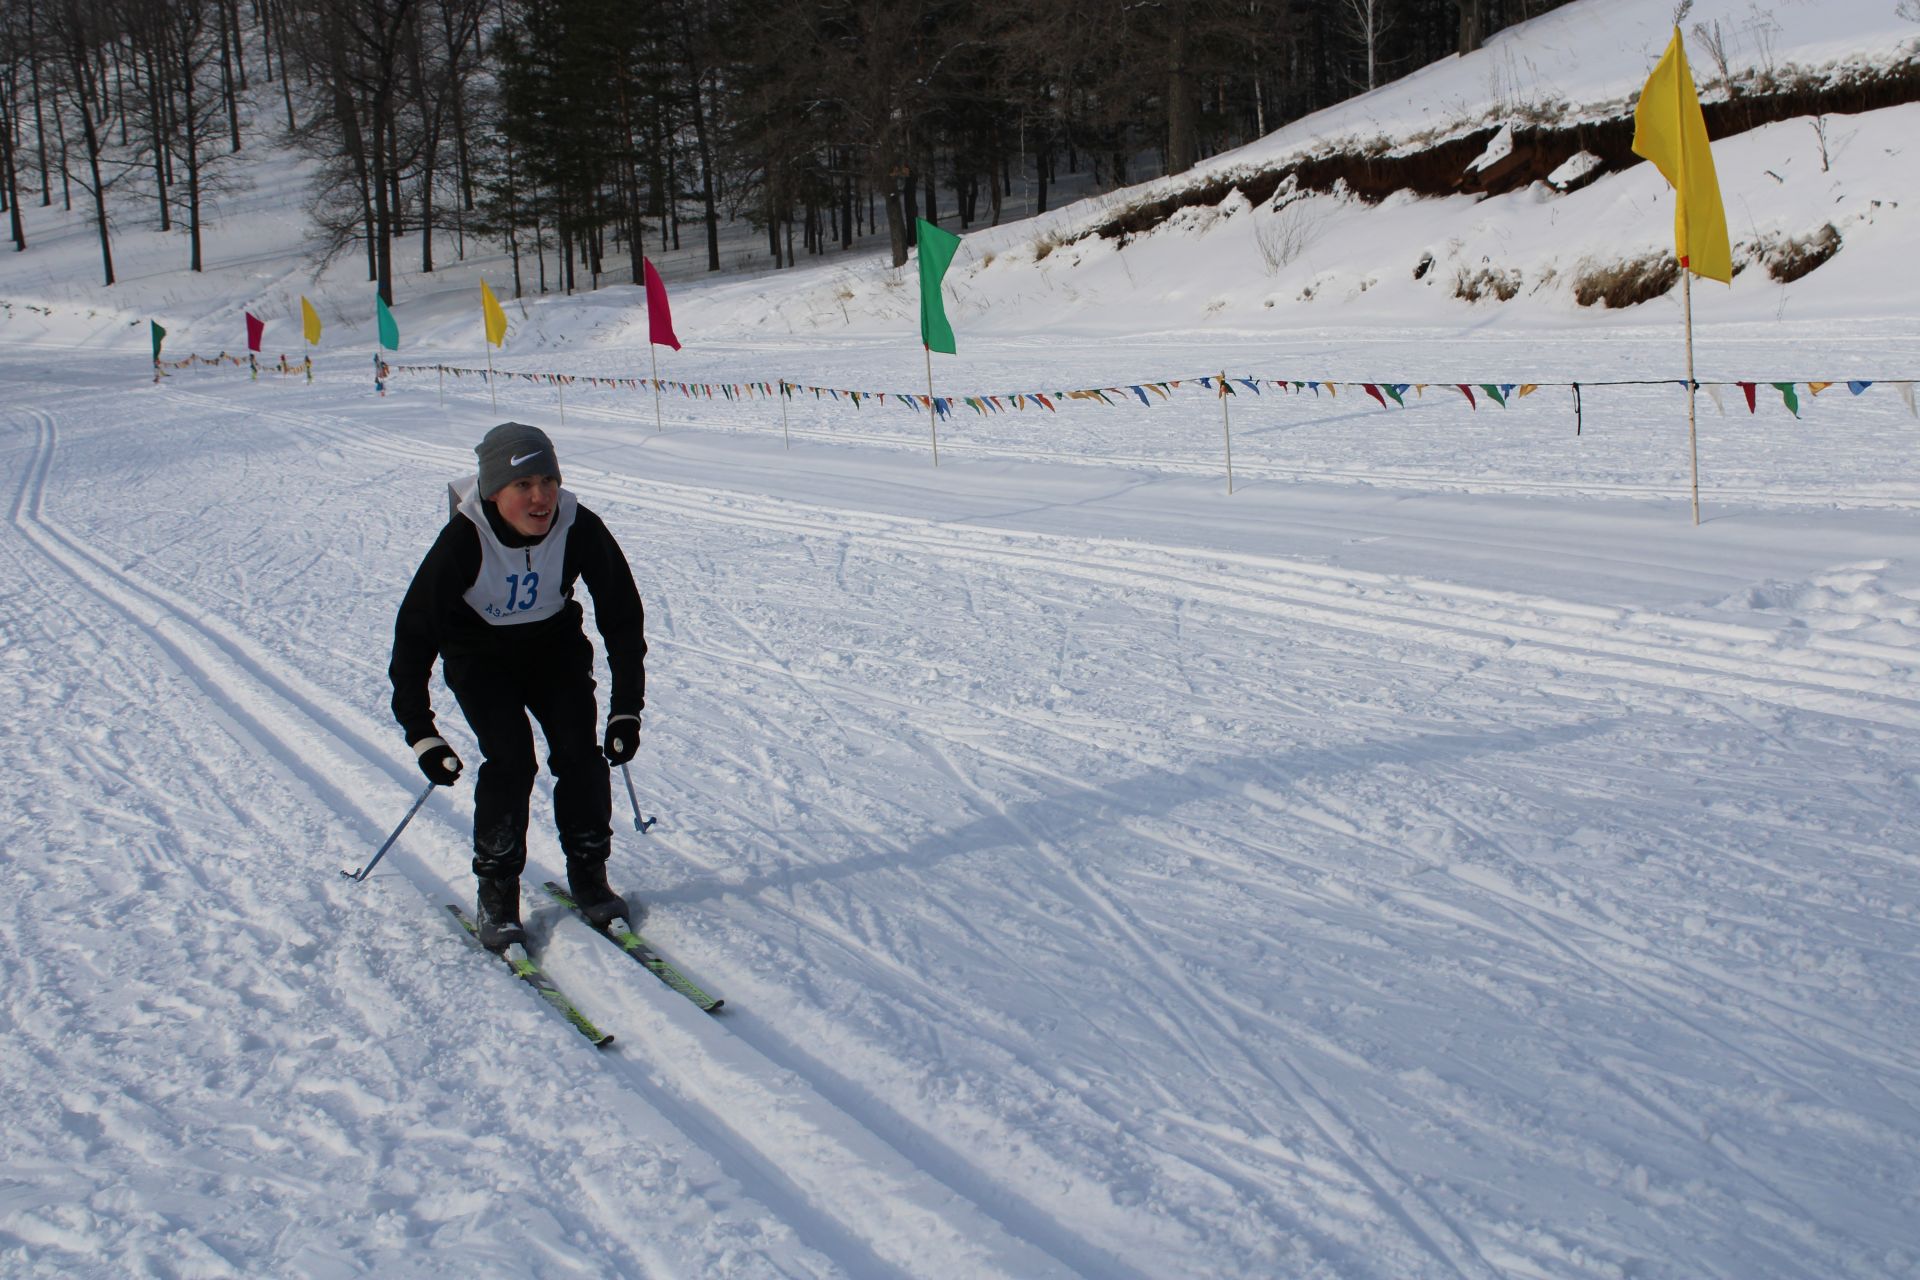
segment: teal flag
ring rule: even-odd
[[[161,350],[167,331],[156,321],[150,321],[150,325],[152,349],[152,358],[156,363],[160,358]]]
[[[397,350],[399,346],[399,332],[397,324],[383,297],[376,293],[376,315],[380,345],[391,350]]]
[[[957,354],[955,335],[946,317],[941,292],[941,281],[961,243],[959,237],[924,219],[916,219],[921,297],[921,328],[923,343],[928,349],[948,354]]]

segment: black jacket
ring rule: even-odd
[[[399,607],[389,674],[393,686],[392,709],[410,744],[437,734],[428,682],[435,659],[442,655],[513,663],[553,661],[570,650],[565,640],[581,634],[582,607],[573,597],[574,581],[582,578],[591,592],[611,674],[609,716],[641,713],[645,694],[643,606],[623,552],[600,517],[577,504],[564,555],[562,590],[568,602],[559,612],[538,622],[507,626],[490,625],[462,599],[481,569],[480,532],[464,514],[453,514],[419,567]],[[491,501],[482,504],[494,534],[508,547],[535,545],[544,538],[526,538],[506,524]]]

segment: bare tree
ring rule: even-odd
[[[115,281],[106,197],[107,183],[102,170],[103,145],[98,124],[102,113],[95,105],[100,98],[94,70],[94,58],[106,37],[105,13],[83,0],[65,0],[55,11],[52,34],[65,60],[70,79],[62,86],[64,101],[79,118],[91,180],[81,179],[93,198],[95,220],[101,250],[104,284],[111,287]],[[56,119],[63,119],[63,112],[56,106]],[[71,174],[63,155],[63,171]]]
[[[1387,0],[1339,0],[1340,9],[1349,32],[1362,47],[1365,61],[1365,88],[1369,91],[1378,87],[1382,45],[1394,25]]]

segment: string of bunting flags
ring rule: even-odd
[[[156,371],[181,370],[201,366],[214,367],[228,365],[287,376],[302,376],[312,381],[311,356],[298,361],[290,361],[284,353],[279,356],[277,365],[259,365],[255,359],[222,351],[212,356],[205,356],[194,353],[175,359],[157,359],[152,362]]]
[[[505,379],[540,385],[657,391],[690,399],[741,401],[765,397],[810,395],[817,400],[901,408],[917,413],[931,410],[944,419],[966,408],[981,416],[1031,410],[1057,411],[1062,404],[1078,402],[1111,407],[1135,402],[1148,408],[1194,390],[1220,398],[1274,392],[1284,395],[1365,395],[1384,407],[1406,408],[1409,396],[1421,400],[1430,389],[1459,395],[1472,410],[1486,400],[1503,408],[1549,387],[1572,390],[1578,420],[1580,393],[1585,389],[1630,386],[1686,386],[1684,379],[1450,383],[1291,379],[1213,374],[1130,382],[1090,388],[943,395],[844,388],[785,381],[682,382],[648,377],[612,377],[551,372],[517,372],[436,364],[404,365],[387,365],[392,373]],[[1762,388],[1772,391],[1795,417],[1800,416],[1802,388],[1812,398],[1838,385],[1857,397],[1875,385],[1890,386],[1917,418],[1914,379],[1753,380],[1695,381],[1724,414],[1726,389],[1737,389],[1750,414],[1757,412]]]
[[[935,413],[944,419],[966,408],[981,416],[1032,410],[1057,412],[1061,405],[1075,402],[1110,407],[1134,403],[1148,407],[1194,391],[1221,398],[1270,392],[1335,399],[1342,394],[1368,396],[1382,408],[1406,408],[1409,396],[1420,400],[1433,389],[1456,394],[1473,410],[1485,400],[1503,408],[1547,388],[1569,389],[1574,395],[1576,420],[1581,414],[1580,395],[1586,389],[1631,386],[1685,386],[1685,379],[1657,379],[1452,383],[1297,379],[1211,374],[1118,383],[1087,388],[942,395],[823,386],[783,380],[705,382],[463,367],[443,364],[398,364],[382,361],[382,373],[502,379],[536,385],[676,393],[687,399],[742,401],[783,395],[849,404],[856,409],[869,405]],[[1917,418],[1915,379],[1696,380],[1695,384],[1724,416],[1728,389],[1735,389],[1749,413],[1757,413],[1763,391],[1771,392],[1794,417],[1800,417],[1803,393],[1810,398],[1840,386],[1856,397],[1877,385],[1891,388]],[[223,352],[210,356],[195,354],[153,362],[160,369],[181,370],[198,366],[251,366],[248,357]],[[293,363],[283,354],[269,372],[311,377],[311,357]]]

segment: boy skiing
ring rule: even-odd
[[[525,866],[529,803],[537,766],[528,712],[538,721],[547,743],[556,823],[572,897],[596,924],[628,915],[626,902],[607,885],[606,865],[611,845],[610,765],[625,764],[637,752],[644,699],[643,607],[623,552],[603,522],[561,486],[557,455],[544,431],[508,421],[491,429],[476,448],[479,473],[449,484],[452,513],[412,580],[398,611],[390,670],[393,710],[424,774],[435,785],[453,786],[462,773],[462,761],[437,731],[427,683],[436,657],[483,754],[475,792],[473,871],[478,879],[476,922],[481,943],[496,950],[526,939],[520,919],[519,878]],[[598,717],[591,647],[572,591],[577,578],[591,591],[611,674],[609,716],[602,744],[594,743]]]

